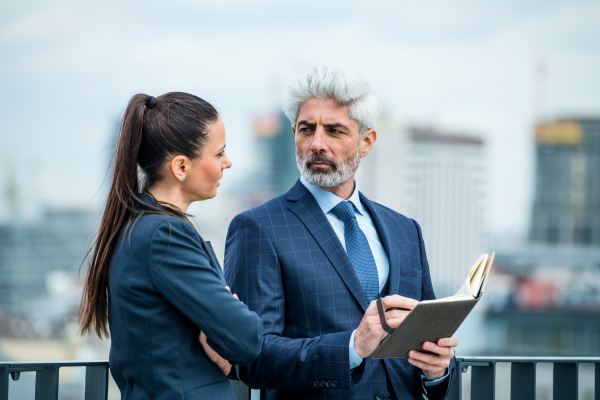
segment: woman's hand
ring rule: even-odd
[[[208,345],[207,340],[207,336],[201,331],[199,336],[199,340],[206,354],[210,360],[214,363],[222,370],[225,375],[229,375],[231,371],[232,365],[227,360],[222,357]],[[232,294],[234,298],[240,300],[236,294]],[[227,290],[231,291],[229,287],[225,286]]]
[[[232,365],[227,360],[222,357],[207,344],[207,336],[201,331],[199,336],[199,340],[206,354],[210,360],[214,363],[222,370],[225,375],[229,375],[231,371]]]

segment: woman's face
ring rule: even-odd
[[[219,180],[223,177],[223,170],[231,167],[232,163],[225,154],[225,147],[226,141],[224,125],[220,117],[208,130],[208,139],[203,148],[201,156],[193,161],[186,178],[187,181],[185,186],[190,189],[190,194],[194,201],[210,199],[216,196],[217,192],[217,188],[220,184]]]

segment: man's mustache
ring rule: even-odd
[[[305,165],[308,164],[318,162],[324,162],[329,164],[333,167],[333,171],[338,169],[338,164],[337,160],[328,157],[321,153],[314,153],[309,156],[305,158],[304,163],[305,161]]]

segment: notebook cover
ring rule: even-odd
[[[426,352],[421,345],[426,341],[436,343],[439,339],[452,336],[480,299],[458,301],[433,303],[419,303],[408,315],[403,321],[380,345],[370,357],[374,359],[395,358],[405,358],[412,349],[422,352]]]

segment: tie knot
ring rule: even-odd
[[[346,201],[342,201],[335,206],[331,211],[334,215],[340,219],[345,222],[352,218],[356,218],[352,202]]]

